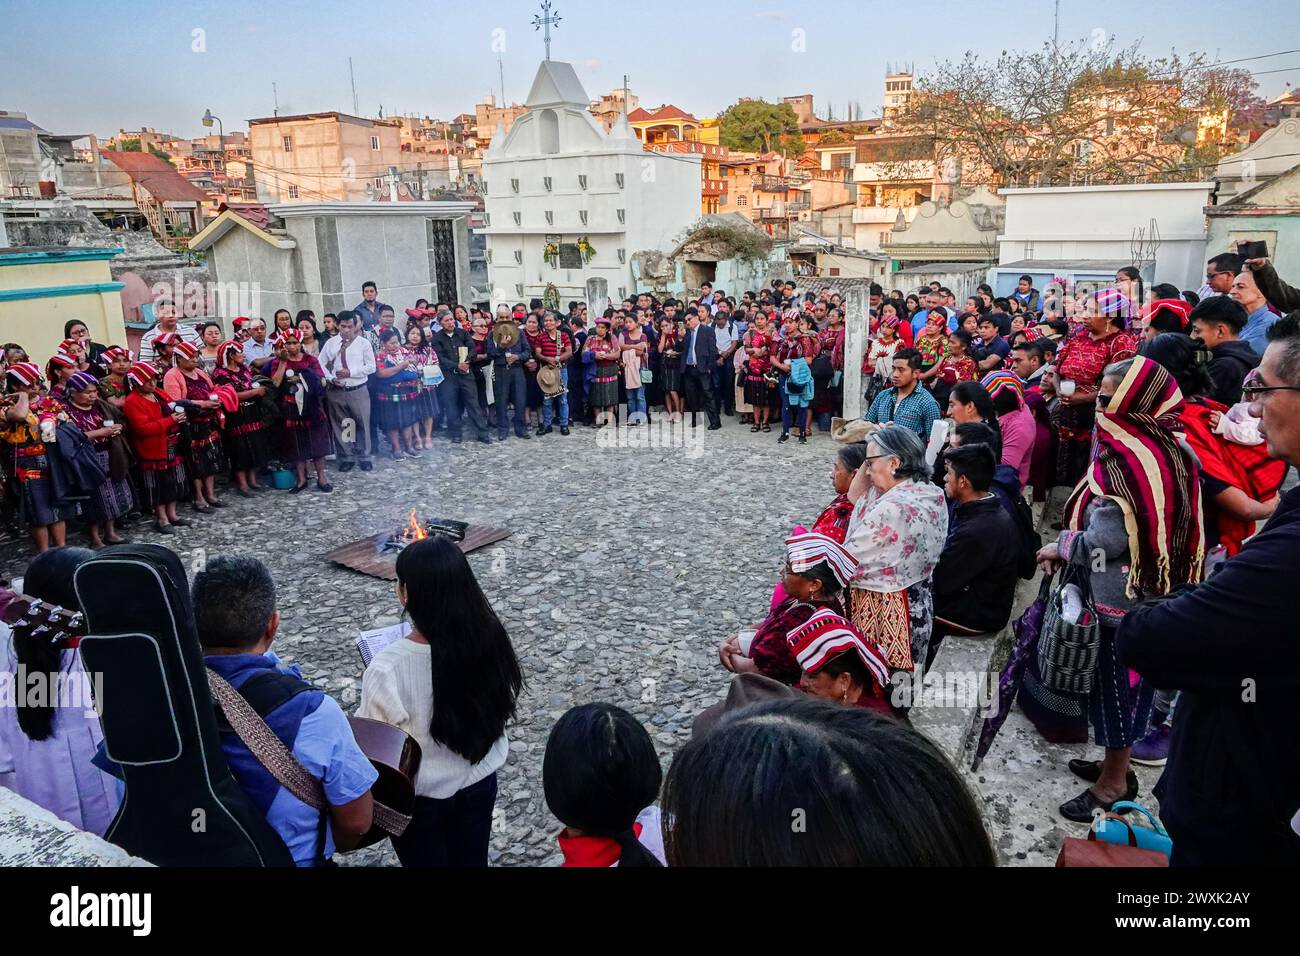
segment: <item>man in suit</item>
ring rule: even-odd
[[[716,338],[711,321],[702,327],[698,308],[692,307],[686,310],[687,331],[683,344],[683,363],[686,406],[692,410],[692,418],[694,422],[695,410],[703,406],[709,418],[708,430],[719,430],[721,425],[716,396],[712,387],[712,378],[719,356]]]

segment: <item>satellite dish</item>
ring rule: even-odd
[[[934,216],[938,209],[937,203],[928,200],[919,205],[918,211],[918,215],[928,218]]]
[[[956,200],[949,205],[950,214],[956,217],[961,217],[968,214],[968,206],[964,201]]]

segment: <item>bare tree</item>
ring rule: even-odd
[[[1238,146],[1231,134],[1209,143],[1197,134],[1200,118],[1226,110],[1229,127],[1246,122],[1259,105],[1249,73],[1206,65],[1203,56],[1146,58],[1135,45],[1116,51],[1111,45],[1081,42],[1059,47],[1047,44],[1035,52],[1002,51],[994,61],[968,51],[960,62],[945,62],[921,78],[905,109],[887,128],[892,132],[932,139],[936,166],[951,158],[961,161],[965,185],[1030,186],[1155,180],[1172,181],[1195,179],[1220,156]]]

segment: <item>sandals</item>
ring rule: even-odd
[[[770,423],[763,423],[761,427],[761,431],[765,433],[771,433],[771,428]]]

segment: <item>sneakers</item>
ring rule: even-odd
[[[1166,764],[1170,748],[1171,728],[1169,724],[1165,723],[1154,728],[1143,738],[1133,744],[1130,760],[1134,763],[1145,766],[1161,767]]]

